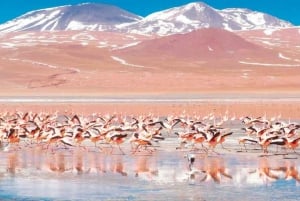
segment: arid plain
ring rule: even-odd
[[[169,36],[145,36],[132,34],[88,31],[32,32],[19,32],[0,35],[0,50],[1,88],[0,93],[2,97],[26,97],[86,97],[144,99],[150,99],[147,103],[132,104],[119,102],[115,103],[95,103],[91,105],[75,103],[67,103],[69,110],[94,111],[95,107],[108,112],[150,112],[165,113],[172,112],[179,113],[183,111],[193,113],[198,112],[223,112],[228,110],[232,115],[257,115],[265,113],[272,115],[279,115],[295,118],[299,116],[300,104],[299,100],[300,96],[300,49],[299,28],[288,28],[277,30],[261,30],[233,32],[216,29],[203,29],[184,34],[177,34]],[[14,103],[1,102],[1,109],[28,108],[32,106],[38,110],[65,107],[63,103],[33,104],[20,102]],[[174,99],[174,103],[151,103],[151,99],[157,100]],[[186,99],[186,102],[175,103],[179,99]]]

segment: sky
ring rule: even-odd
[[[20,0],[1,0],[0,7],[0,24],[5,22],[21,15],[29,11],[45,8],[64,5],[73,5],[87,2],[111,4],[138,15],[142,16],[146,16],[154,12],[159,11],[176,6],[180,6],[188,3],[198,1],[196,0],[127,0]],[[267,13],[292,23],[295,25],[300,25],[300,1],[298,0],[203,0],[201,1],[217,9],[232,8],[247,8],[253,10]]]

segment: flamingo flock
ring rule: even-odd
[[[261,117],[257,118],[245,117],[242,121],[244,127],[242,128],[247,136],[244,136],[239,139],[239,143],[244,145],[245,152],[247,151],[246,144],[248,142],[260,145],[264,153],[268,153],[268,147],[271,145],[276,145],[282,148],[286,153],[289,149],[296,153],[296,148],[299,148],[300,137],[297,132],[300,127],[300,124],[293,122],[288,122],[276,120],[275,119],[269,120]]]
[[[267,158],[263,157],[258,168],[244,169],[235,173],[235,169],[228,169],[222,157],[209,157],[213,154],[220,155],[219,151],[224,150],[228,153],[233,151],[240,152],[262,153],[266,156],[296,154],[300,139],[299,132],[300,124],[294,122],[281,120],[277,118],[269,119],[265,117],[253,117],[247,116],[239,119],[229,118],[227,114],[220,116],[211,113],[205,116],[171,115],[163,117],[152,114],[140,115],[101,114],[95,113],[87,116],[71,113],[40,113],[15,111],[0,113],[0,154],[7,157],[7,172],[13,175],[21,171],[23,163],[29,162],[24,167],[35,165],[38,170],[45,170],[56,173],[65,173],[88,174],[92,173],[101,174],[108,172],[115,173],[122,176],[132,176],[142,178],[149,178],[159,181],[166,178],[159,175],[168,175],[170,167],[159,166],[156,160],[160,155],[155,154],[159,149],[172,151],[168,157],[176,151],[181,158],[184,153],[188,166],[179,173],[175,169],[171,178],[177,175],[179,179],[187,180],[193,184],[208,182],[220,183],[233,182],[238,179],[249,180],[246,178],[254,178],[265,183],[281,180],[293,179],[299,183],[300,179],[299,168],[293,160],[280,160],[281,164],[275,166],[269,163]],[[164,160],[164,153],[160,159]],[[294,158],[283,157],[287,159],[296,159]]]
[[[7,143],[7,147],[11,149],[22,148],[21,143],[25,146],[42,146],[46,150],[50,150],[55,151],[55,147],[62,145],[67,148],[80,147],[87,150],[87,144],[93,144],[96,150],[103,151],[107,146],[111,148],[111,154],[116,146],[121,154],[126,154],[120,146],[125,142],[129,142],[132,154],[143,151],[151,152],[155,151],[155,145],[157,145],[168,136],[172,138],[174,128],[179,131],[175,133],[182,144],[201,144],[205,141],[208,143],[210,148],[214,148],[218,143],[223,143],[225,136],[233,133],[223,133],[221,126],[223,120],[217,124],[210,124],[202,120],[185,117],[169,116],[165,118],[156,117],[152,114],[136,116],[123,116],[115,114],[109,114],[101,115],[96,113],[89,116],[85,116],[74,114],[59,114],[58,112],[51,114],[47,113],[19,112],[11,113],[7,112],[0,115],[0,139],[2,144]],[[208,147],[203,150],[207,151]]]
[[[231,147],[225,148],[223,144],[227,139],[241,133],[234,133],[230,127],[232,121],[236,121],[238,119],[228,117],[228,114],[218,117],[213,113],[201,117],[196,115],[190,116],[184,114],[177,116],[171,115],[164,117],[160,117],[150,113],[146,115],[133,116],[135,115],[105,114],[94,113],[87,116],[70,113],[66,113],[60,114],[59,112],[49,113],[43,112],[39,113],[15,111],[17,112],[6,112],[0,113],[0,140],[2,149],[7,151],[21,149],[25,147],[39,146],[44,150],[54,152],[59,148],[69,149],[78,148],[102,152],[110,154],[116,151],[121,154],[126,154],[129,148],[130,153],[135,154],[142,152],[152,153],[156,151],[156,147],[160,147],[167,143],[160,143],[167,139],[178,138],[178,143],[177,150],[184,150],[192,152],[217,153],[215,149],[218,144],[224,149],[231,151]],[[300,127],[300,125],[294,122],[287,123],[283,121],[279,121],[279,118],[268,120],[264,117],[254,118],[246,116],[240,119],[246,135],[238,139],[238,142],[244,146],[245,151],[249,151],[246,146],[247,143],[256,144],[260,145],[263,152],[267,154],[269,145],[276,145],[282,148],[286,153],[289,148],[295,152],[299,145],[300,137],[297,131]]]

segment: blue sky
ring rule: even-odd
[[[172,7],[177,6],[183,5],[192,2],[196,2],[189,0],[25,0],[2,0],[0,4],[0,23],[7,21],[23,14],[26,12],[38,9],[56,6],[71,4],[77,4],[79,3],[90,2],[112,4],[139,15],[145,16],[153,12],[158,11]],[[219,9],[236,7],[243,8],[247,8],[258,11],[265,12],[280,18],[291,22],[296,25],[300,25],[300,14],[298,14],[300,9],[300,0],[202,0],[202,1],[215,8]]]

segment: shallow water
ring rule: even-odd
[[[122,155],[117,152],[112,155],[101,152],[81,150],[61,150],[54,153],[47,153],[38,149],[28,148],[19,151],[1,152],[0,173],[0,200],[242,200],[297,200],[300,194],[300,175],[298,171],[300,167],[298,156],[292,154],[289,159],[280,156],[260,157],[256,154],[233,153],[229,152],[218,154],[205,155],[201,153],[195,153],[196,160],[190,171],[185,151],[175,151],[159,150],[151,154],[146,151],[134,155],[130,154]]]

